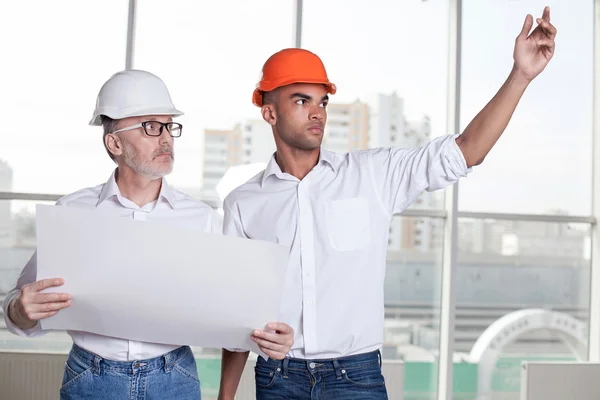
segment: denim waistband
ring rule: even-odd
[[[372,352],[338,358],[324,359],[309,359],[287,358],[283,360],[277,360],[270,358],[268,361],[258,356],[257,364],[289,369],[347,369],[358,368],[371,365],[377,365],[381,366],[381,352],[378,350]]]
[[[130,361],[117,361],[105,359],[74,344],[70,354],[78,358],[93,366],[96,372],[106,369],[126,373],[134,373],[144,371],[150,371],[160,369],[170,370],[178,360],[189,355],[193,357],[193,354],[189,346],[182,346],[163,355],[151,359]]]

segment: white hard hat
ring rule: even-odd
[[[105,115],[113,119],[121,119],[129,117],[149,115],[165,115],[180,116],[184,113],[175,108],[167,88],[163,81],[155,75],[146,71],[129,69],[116,73],[102,86],[98,95],[93,116],[89,124],[95,126],[101,126],[101,116]]]

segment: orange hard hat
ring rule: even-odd
[[[262,71],[261,79],[254,91],[252,100],[254,105],[262,108],[263,102],[263,93],[271,91],[279,87],[295,83],[311,83],[324,84],[330,94],[336,94],[336,86],[329,81],[325,68],[320,58],[312,52],[303,49],[295,48],[288,48],[280,51],[272,55],[264,64]]]

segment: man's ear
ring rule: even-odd
[[[123,148],[122,143],[119,137],[115,134],[107,134],[105,138],[105,144],[108,150],[115,156],[122,155],[123,151]]]
[[[263,105],[261,109],[261,113],[264,120],[272,126],[276,125],[277,116],[276,111],[274,105],[270,104],[266,104],[268,105]]]

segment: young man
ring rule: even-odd
[[[543,70],[553,55],[556,30],[550,23],[550,10],[546,7],[536,29],[530,34],[533,18],[528,15],[515,44],[513,69],[498,93],[474,119],[461,135],[441,137],[418,149],[381,148],[344,154],[332,153],[321,148],[329,98],[337,89],[328,79],[324,66],[316,55],[302,49],[287,49],[273,55],[264,65],[262,79],[253,96],[253,103],[261,108],[262,117],[272,128],[277,150],[265,170],[232,192],[225,201],[224,234],[276,242],[290,246],[290,258],[280,319],[293,327],[296,333],[291,351],[283,361],[258,359],[255,371],[257,399],[359,399],[386,399],[387,394],[380,366],[384,316],[383,289],[388,231],[392,215],[405,210],[421,192],[442,189],[468,174],[470,168],[481,163],[505,129],[522,95],[531,81]],[[220,399],[233,399],[247,353],[224,351]]]
[[[219,215],[205,204],[169,187],[164,177],[172,171],[174,159],[174,140],[182,135],[182,126],[172,119],[183,114],[173,104],[167,88],[161,79],[147,71],[127,70],[113,75],[100,89],[91,125],[104,127],[104,147],[117,166],[107,183],[91,188],[83,189],[60,199],[57,204],[68,207],[101,208],[119,217],[145,221],[167,221],[174,225],[221,234],[222,224]],[[103,336],[85,332],[68,331],[74,343],[66,363],[60,399],[176,399],[200,399],[200,386],[194,357],[189,347],[140,342]],[[22,272],[15,287],[7,296],[4,304],[5,318],[8,329],[18,335],[32,337],[43,335],[39,321],[54,315],[70,305],[71,297],[68,293],[46,294],[39,293],[45,288],[63,285],[63,279],[44,279],[36,282],[37,260],[35,253]],[[293,342],[292,332],[276,336],[259,329],[255,340],[266,334],[266,345],[271,346]],[[280,358],[284,357],[290,345],[284,345]],[[275,344],[267,341],[274,337]]]

